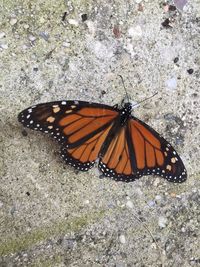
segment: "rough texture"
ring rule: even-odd
[[[1,110],[0,125],[0,174],[1,178],[0,199],[0,266],[113,266],[118,267],[145,266],[196,266],[200,265],[199,232],[199,179],[200,175],[198,138],[200,131],[198,97],[199,67],[199,34],[200,4],[198,0],[191,1],[178,11],[171,1],[164,5],[164,1],[62,1],[58,0],[46,1],[14,1],[6,0],[1,3],[0,50],[0,106]],[[54,142],[41,134],[31,131],[23,132],[17,120],[17,114],[23,109],[35,103],[66,99],[75,99],[88,100],[113,105],[120,102],[125,94],[118,73],[123,76],[129,94],[134,101],[140,101],[158,91],[158,95],[135,110],[133,114],[148,123],[165,136],[175,147],[180,154],[188,171],[188,180],[180,185],[174,185],[160,178],[145,177],[131,184],[117,183],[108,179],[98,179],[99,172],[93,169],[87,173],[77,173],[62,162],[58,155],[59,148]]]

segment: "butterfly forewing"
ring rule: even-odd
[[[88,170],[94,163],[104,142],[112,127],[114,119],[120,114],[116,110],[109,106],[81,101],[61,101],[57,102],[53,102],[41,104],[30,107],[19,114],[18,118],[21,123],[26,127],[48,133],[55,139],[62,143],[61,154],[62,158],[69,164],[80,170]]]

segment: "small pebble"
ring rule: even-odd
[[[129,37],[131,37],[133,39],[140,39],[142,36],[142,29],[139,24],[138,26],[137,24],[137,26],[129,28],[128,33]]]
[[[8,49],[8,45],[6,44],[0,44],[0,48],[4,49]]]
[[[153,184],[156,188],[158,186],[160,182],[160,178],[157,177],[154,181]]]
[[[151,245],[151,248],[156,249],[157,249],[157,246],[155,242],[154,241]]]
[[[116,202],[118,206],[121,206],[121,204],[120,200],[116,200],[118,201]]]
[[[177,89],[177,80],[174,76],[173,78],[166,80],[165,84],[166,86],[169,90],[173,90]]]
[[[3,202],[0,202],[0,209],[3,205]]]
[[[62,17],[62,21],[65,21],[67,15],[67,11],[66,13],[65,11]]]
[[[138,6],[138,11],[143,12],[144,8],[143,4],[141,3],[139,3]]]
[[[170,24],[170,19],[168,18],[164,20],[161,24],[163,27],[168,28],[172,28],[172,26]]]
[[[70,47],[70,42],[63,42],[62,46],[63,44],[63,47]]]
[[[87,20],[86,23],[87,26],[90,34],[93,35],[95,35],[96,30],[96,26],[94,22],[89,20]]]
[[[125,244],[126,243],[126,239],[124,235],[120,235],[119,238],[120,243]]]
[[[177,194],[176,196],[176,193],[172,192],[171,194],[170,192],[170,196],[174,198],[176,198]]]
[[[181,10],[183,10],[185,5],[187,4],[187,0],[174,0],[174,3],[177,8]]]
[[[16,24],[17,23],[17,19],[15,18],[11,18],[10,21],[10,23],[12,26]]]
[[[27,136],[29,134],[24,130],[23,129],[22,134],[23,136]]]
[[[169,5],[169,11],[175,11],[176,9],[176,7],[172,5]]]
[[[29,25],[28,24],[24,24],[23,28],[24,26],[24,29],[28,29],[29,27]]]
[[[41,17],[40,16],[39,21],[41,24],[45,23],[45,21],[46,21],[44,17]]]
[[[174,63],[177,63],[179,60],[179,58],[177,57],[174,58]]]
[[[120,38],[121,34],[120,29],[118,25],[115,25],[113,28],[113,33],[115,37],[116,38]]]
[[[152,200],[147,202],[148,206],[152,207],[155,206],[155,202],[156,201]]]
[[[191,74],[195,71],[191,68],[186,71],[190,74]]]
[[[40,32],[39,35],[41,37],[46,41],[48,41],[49,37],[49,34],[46,32]]]
[[[158,220],[158,223],[159,227],[164,228],[166,227],[167,222],[167,218],[166,218],[162,216],[160,216]]]
[[[78,21],[74,19],[68,19],[68,23],[72,25],[77,26],[79,25]]]
[[[125,45],[125,49],[126,49],[129,54],[130,52],[131,57],[134,57],[135,55],[135,53],[134,48],[132,43],[128,42],[126,46]]]
[[[5,37],[5,33],[4,32],[0,32],[0,39],[4,37]]]
[[[164,5],[163,10],[164,8],[164,12],[168,12],[169,10],[169,5]]]
[[[87,19],[87,14],[83,14],[81,15],[82,21],[83,22],[85,22]]]
[[[181,229],[181,232],[185,233],[186,231],[186,230],[183,226]]]
[[[29,35],[29,39],[32,43],[33,42],[36,40],[36,37],[32,35]]]
[[[22,49],[25,50],[29,48],[29,46],[24,44],[23,46],[22,44]]]
[[[156,201],[159,201],[163,198],[159,195],[156,195],[155,198]]]
[[[133,204],[132,201],[128,200],[126,204],[127,207],[129,208],[133,208]]]

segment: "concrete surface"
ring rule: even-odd
[[[0,144],[1,148],[0,161],[0,266],[67,266],[72,267],[105,266],[126,267],[139,266],[180,266],[184,267],[200,265],[199,214],[199,184],[200,170],[199,135],[200,131],[199,114],[199,36],[200,4],[199,0],[190,1],[179,11],[163,1],[104,1],[70,1],[52,0],[20,1],[3,0],[0,5],[0,111]],[[58,155],[59,146],[41,133],[24,131],[17,121],[17,114],[30,105],[42,102],[66,99],[88,100],[113,105],[121,101],[125,93],[118,74],[123,76],[129,93],[133,101],[140,101],[158,91],[158,95],[135,110],[134,114],[155,128],[172,143],[180,154],[188,171],[188,181],[177,186],[158,177],[145,177],[133,183],[125,184],[98,178],[99,172],[94,168],[88,173],[78,173],[64,164]]]

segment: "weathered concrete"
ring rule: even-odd
[[[181,12],[169,10],[169,5],[163,7],[163,2],[149,1],[53,1],[14,1],[6,0],[1,3],[0,50],[0,144],[1,148],[0,161],[0,266],[93,266],[113,266],[118,267],[145,266],[197,266],[200,262],[198,212],[199,198],[199,135],[200,131],[199,114],[199,34],[200,2],[196,0],[187,4]],[[22,109],[36,103],[65,99],[75,99],[88,100],[113,105],[120,102],[125,94],[118,74],[122,74],[132,100],[140,101],[158,91],[158,95],[135,110],[134,114],[155,128],[172,143],[180,154],[188,171],[188,181],[177,186],[160,178],[145,177],[131,184],[117,183],[108,179],[98,179],[99,172],[94,169],[87,173],[75,173],[73,169],[64,165],[58,154],[59,146],[42,134],[27,130],[28,136],[22,136],[22,128],[17,121],[17,115]],[[170,17],[170,28],[166,19]]]

